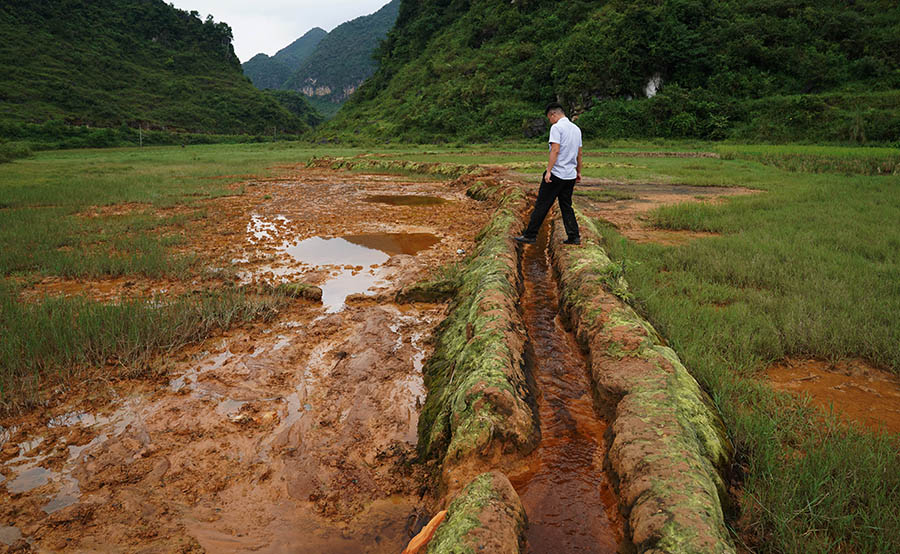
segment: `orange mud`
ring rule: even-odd
[[[772,365],[765,373],[774,388],[798,395],[807,394],[813,404],[827,411],[833,410],[837,416],[853,421],[873,430],[886,430],[892,433],[900,433],[900,378],[872,367],[860,360],[850,360],[833,363],[816,360],[788,360]]]
[[[580,553],[617,553],[624,534],[615,493],[603,469],[607,449],[603,439],[607,423],[595,411],[586,361],[574,338],[558,321],[558,296],[547,258],[548,225],[544,224],[536,245],[524,247],[523,267],[525,288],[523,299],[524,319],[533,350],[533,371],[539,392],[538,407],[541,429],[541,443],[511,480],[525,507],[529,523],[527,532],[528,552],[538,554],[553,552]]]
[[[396,290],[425,276],[430,268],[462,258],[493,207],[467,198],[461,185],[304,170],[280,181],[247,183],[247,194],[209,201],[207,219],[193,222],[186,252],[198,254],[207,266],[247,282],[294,280],[327,286],[342,275],[374,277],[335,295],[331,306],[296,300],[271,321],[229,330],[203,343],[161,357],[170,374],[153,381],[99,380],[78,384],[53,407],[0,421],[0,553],[26,547],[37,551],[399,553],[430,515],[425,468],[413,463],[418,415],[425,393],[420,367],[430,352],[432,330],[444,316],[444,305],[396,305],[388,301]],[[101,298],[146,294],[149,281],[113,279],[44,284],[46,289]],[[305,240],[334,241],[338,238],[370,257],[318,265],[295,257],[288,250]],[[372,204],[366,198],[400,192],[443,198],[444,204],[419,206]],[[372,302],[344,302],[343,294],[371,294]],[[186,290],[215,281],[199,278],[179,285]]]
[[[654,229],[648,225],[648,214],[653,210],[664,205],[688,202],[703,202],[718,201],[727,196],[754,194],[759,191],[737,187],[704,187],[681,185],[612,183],[586,178],[581,185],[576,186],[576,191],[589,189],[604,190],[626,193],[636,197],[632,199],[601,202],[592,200],[588,197],[580,196],[574,197],[580,208],[588,217],[603,219],[613,225],[622,234],[631,240],[641,243],[650,242],[673,246],[683,245],[692,240],[716,235],[713,233],[677,230]]]

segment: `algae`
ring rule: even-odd
[[[516,308],[518,297],[518,263],[511,237],[513,225],[519,223],[515,207],[525,197],[516,189],[477,182],[468,193],[474,197],[498,199],[499,206],[493,217],[478,235],[473,253],[466,261],[460,273],[456,295],[448,315],[437,328],[435,351],[424,367],[425,384],[429,392],[419,420],[419,453],[426,458],[443,456],[445,464],[458,462],[468,457],[489,455],[494,451],[504,451],[509,443],[519,450],[528,450],[536,441],[537,429],[529,403],[530,392],[526,385],[522,356],[524,333]]]
[[[450,504],[446,520],[442,523],[427,549],[427,554],[468,554],[477,552],[518,553],[526,519],[525,512],[517,495],[506,477],[498,472],[488,472],[476,476],[457,496]]]

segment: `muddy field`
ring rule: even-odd
[[[444,304],[397,304],[394,294],[443,265],[464,259],[494,206],[467,198],[463,182],[368,175],[296,167],[279,179],[244,181],[242,193],[208,202],[208,218],[197,221],[181,250],[201,256],[210,269],[191,282],[124,279],[81,281],[49,278],[26,289],[22,300],[57,294],[84,294],[102,301],[132,296],[182,293],[223,283],[248,285],[290,282],[321,287],[322,302],[294,299],[274,322],[244,326],[164,357],[165,374],[154,380],[91,380],[62,393],[50,409],[0,421],[0,551],[259,552],[397,553],[441,506],[432,481],[434,467],[415,463],[418,418],[426,395],[421,368],[433,349],[432,335],[448,309]],[[529,459],[528,478],[512,479],[533,521],[533,552],[545,551],[540,541],[558,545],[553,529],[558,506],[541,500],[554,487],[587,488],[592,522],[603,518],[602,530],[585,530],[583,551],[615,552],[625,533],[611,483],[600,475],[605,446],[592,439],[605,434],[589,392],[562,387],[546,392],[538,407],[550,438]],[[648,230],[644,216],[654,206],[681,201],[710,202],[726,194],[748,194],[750,190],[667,186],[605,185],[633,198],[606,202],[577,199],[584,214],[608,220],[633,240],[680,244],[703,235]],[[570,335],[559,339],[552,306],[536,306],[535,295],[547,296],[548,279],[546,261],[532,256],[526,282],[526,311],[544,312],[544,319],[526,322],[533,341],[543,331],[555,336],[535,345],[534,353],[562,367],[556,383],[575,376],[587,387],[585,361]],[[781,379],[822,383],[825,378],[803,365],[801,375]],[[884,395],[866,372],[869,389]],[[553,472],[574,472],[574,479],[555,476]]]
[[[397,305],[390,300],[397,289],[426,275],[428,269],[461,259],[491,210],[445,182],[418,182],[373,175],[358,176],[305,170],[286,180],[245,183],[246,193],[216,201],[206,208],[217,213],[203,222],[186,248],[203,254],[213,268],[229,268],[229,278],[244,283],[302,282],[322,287],[323,303],[297,300],[273,323],[237,329],[169,357],[171,375],[156,382],[93,383],[69,394],[48,412],[2,422],[2,514],[0,538],[6,546],[32,544],[39,549],[80,551],[108,550],[111,543],[126,551],[239,551],[400,552],[424,507],[422,468],[412,465],[419,409],[424,399],[421,366],[429,351],[429,338],[445,307],[438,305]],[[134,294],[182,292],[207,283],[47,280],[25,294],[88,294],[101,300]]]

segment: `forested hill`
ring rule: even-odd
[[[736,137],[770,140],[899,141],[900,135],[900,5],[894,0],[663,0],[656,2],[631,1],[479,0],[401,0],[397,23],[380,51],[381,67],[327,127],[330,134],[359,133],[377,137],[424,141],[455,139],[481,140],[536,135],[543,132],[542,107],[549,101],[560,100],[576,115],[590,137],[650,136],[715,138]]]
[[[242,65],[244,73],[258,89],[280,89],[283,85],[313,52],[321,41],[329,33],[317,27],[312,29],[289,45],[270,57],[262,53],[256,55]]]
[[[393,26],[399,10],[400,0],[393,0],[371,15],[360,17],[340,25],[323,38],[315,50],[303,63],[285,84],[284,88],[297,91],[311,97],[335,103],[342,103],[376,70],[377,64],[372,54]]]
[[[200,19],[197,13],[178,10],[161,0],[4,0],[0,5],[0,74],[0,136],[14,137],[30,124],[54,120],[100,127],[137,127],[209,133],[243,133],[302,132],[309,129],[305,113],[292,114],[273,97],[256,89],[243,75],[232,47],[232,31],[226,23]]]

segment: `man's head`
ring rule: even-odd
[[[558,103],[554,103],[547,104],[545,111],[546,117],[550,120],[551,124],[555,124],[559,120],[566,116],[562,106]]]

